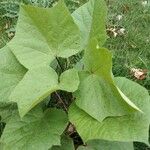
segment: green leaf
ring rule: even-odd
[[[72,104],[71,109],[70,107],[69,114],[70,122],[74,124],[78,132],[82,138],[85,142],[91,139],[103,139],[113,141],[127,141],[125,142],[133,141],[146,142],[147,144],[148,140],[149,134],[148,135],[149,130],[150,116],[149,118],[150,110],[149,111],[150,103],[150,98],[147,90],[141,86],[134,82],[124,78],[117,78],[115,79],[116,81],[118,86],[137,106],[141,108],[141,109],[144,113],[143,114],[137,111],[131,115],[129,115],[118,117],[116,116],[107,118],[101,122],[98,121],[91,117],[74,104]]]
[[[3,54],[1,51],[0,57],[4,57],[0,61],[1,66],[0,67],[0,81],[3,83],[0,86],[0,101],[4,102],[10,99],[10,101],[17,102],[20,115],[22,117],[30,110],[50,94],[54,91],[61,89],[66,90],[70,92],[77,90],[78,84],[79,84],[77,72],[74,70],[65,72],[60,79],[63,81],[58,84],[58,77],[56,73],[53,69],[49,67],[50,63],[57,57],[62,57],[66,58],[70,56],[75,54],[80,51],[80,39],[79,30],[77,26],[73,20],[63,1],[60,1],[57,6],[50,9],[41,8],[30,6],[21,6],[21,8],[16,30],[16,34],[12,41],[8,45],[7,49],[8,49],[10,54]],[[69,74],[73,76],[73,86],[70,86],[70,80]],[[29,69],[28,72],[21,65]],[[15,59],[17,58],[21,64]],[[13,53],[11,55],[10,49]]]
[[[107,9],[106,4],[104,0],[91,0],[79,8],[75,11],[74,11],[72,15],[75,22],[78,26],[81,32],[82,41],[83,47],[87,46],[88,41],[93,38],[96,38],[101,46],[103,45],[106,40],[107,37],[106,32],[106,23]]]
[[[102,140],[92,140],[87,142],[85,147],[83,146],[79,147],[78,150],[134,150],[133,143],[125,142],[113,142]]]
[[[70,92],[77,90],[79,84],[79,80],[78,73],[75,69],[71,69],[64,72],[60,77],[60,83],[58,83],[58,76],[54,70],[52,68],[48,67],[44,66],[46,67],[40,67],[33,69],[29,70],[25,75],[24,77],[15,88],[11,94],[10,97],[10,101],[16,102],[18,105],[19,112],[21,117],[22,117],[29,111],[39,103],[53,92],[57,90],[64,90]]]
[[[24,77],[19,83],[11,94],[10,99],[10,101],[17,102],[20,115],[22,117],[30,110],[39,103],[50,94],[58,89],[58,77],[56,73],[52,68],[48,67],[39,67],[28,71]]]
[[[72,139],[71,139],[68,137],[64,135],[63,135],[61,139],[61,146],[54,146],[50,149],[53,150],[74,150],[74,145]]]
[[[26,72],[26,69],[21,65],[20,64],[17,60],[13,54],[7,46],[6,46],[0,50],[0,102],[5,103],[9,101],[9,97],[12,91],[20,81],[23,77]]]
[[[78,88],[79,84],[79,80],[78,71],[75,69],[70,69],[61,74],[60,78],[60,82],[59,87],[62,91],[63,90],[70,92],[75,92]]]
[[[2,135],[1,140],[3,144],[5,150],[19,150],[17,149],[24,150],[34,150],[41,149],[46,150],[50,148],[54,145],[60,145],[60,136],[66,128],[68,121],[66,114],[63,111],[54,109],[49,109],[44,112],[43,111],[40,107],[37,107],[30,112],[22,119],[21,120],[18,114],[17,114],[13,116],[12,117],[7,124]]]
[[[88,47],[85,51],[84,62],[84,71],[80,71],[80,83],[78,91],[75,93],[76,101],[77,106],[82,109],[94,118],[101,122],[103,120],[107,117],[112,116],[122,116],[136,111],[136,110],[140,111],[140,109],[132,102],[118,89],[113,80],[112,73],[112,56],[110,52],[107,49],[103,48],[97,48],[97,41],[92,39]]]
[[[81,60],[76,63],[74,67],[76,69],[79,71],[82,71],[84,67],[83,60],[82,58]]]
[[[13,114],[16,112],[17,108],[16,104],[12,103],[0,103],[0,110],[1,122],[3,122],[7,123]]]
[[[76,150],[95,150],[91,147],[87,147],[81,146]]]
[[[66,58],[73,55],[77,53],[81,50],[80,45],[80,32],[77,26],[74,22],[72,17],[67,8],[62,0],[54,7],[52,8],[41,8],[30,6],[21,6],[21,9],[19,14],[19,18],[16,29],[16,34],[12,41],[9,44],[9,46],[21,64],[22,64],[27,68],[29,69],[39,67],[37,66],[49,65],[55,57],[62,57]]]
[[[88,47],[85,49],[84,60],[84,70],[90,72],[91,74],[95,74],[100,76],[104,78],[104,79],[110,81],[108,82],[112,82],[112,54],[108,49],[104,48],[98,46],[98,43],[96,39],[92,39],[89,43]]]

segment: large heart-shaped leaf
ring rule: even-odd
[[[7,124],[2,135],[1,139],[3,146],[4,150],[11,150],[9,149],[16,150],[20,149],[23,150],[33,150],[42,149],[47,150],[53,146],[54,145],[60,145],[60,136],[63,132],[67,125],[68,121],[66,114],[62,111],[60,110],[52,109],[46,110],[43,114],[43,110],[39,107],[37,107],[30,112],[22,119],[21,120],[19,116],[16,112],[15,116],[14,114]]]
[[[126,142],[114,142],[102,140],[90,140],[92,141],[88,141],[86,144],[86,146],[82,146],[77,149],[79,150],[134,150],[133,143],[131,142],[132,143]]]
[[[91,0],[79,8],[75,11],[74,11],[72,15],[75,22],[78,26],[81,32],[82,41],[83,49],[86,45],[87,46],[88,41],[92,38],[96,38],[99,42],[99,45],[103,45],[106,40],[107,36],[106,35],[106,29],[105,31],[106,25],[106,21],[107,9],[106,4],[104,0]]]
[[[144,113],[143,114],[137,111],[131,115],[127,115],[119,117],[116,116],[107,118],[101,122],[98,121],[93,118],[74,104],[73,103],[69,111],[69,116],[70,120],[75,126],[78,132],[84,141],[86,141],[92,139],[103,139],[113,141],[133,141],[148,142],[149,133],[149,125],[150,119],[149,115],[150,111],[149,112],[150,102],[150,98],[147,90],[141,86],[134,82],[124,78],[115,78],[117,85],[137,106],[141,108],[141,109]]]
[[[81,50],[80,47],[80,32],[77,26],[74,22],[72,17],[67,8],[62,0],[60,0],[56,6],[52,8],[41,8],[30,6],[21,6],[21,11],[20,9],[19,17],[16,29],[16,34],[14,38],[9,44],[9,46],[17,58],[25,67],[29,69],[39,67],[37,66],[49,65],[55,57],[62,57],[66,58],[77,53]]]
[[[53,69],[49,67],[51,62],[57,57],[62,57],[66,58],[77,53],[81,50],[80,47],[80,32],[63,1],[61,0],[55,7],[51,8],[41,8],[30,6],[21,6],[19,17],[16,29],[16,34],[12,41],[8,45],[8,46],[22,65],[28,69],[28,71],[25,75],[23,79],[16,83],[15,77],[13,81],[15,84],[15,89],[9,93],[10,97],[10,101],[17,102],[19,108],[19,112],[22,117],[37,104],[54,91],[59,90],[65,90],[70,92],[74,92],[77,88],[79,83],[78,78],[78,73],[74,70],[70,70],[64,73],[60,78],[60,83],[58,83],[58,77],[56,73]],[[70,81],[68,80],[73,74],[73,85],[70,85]],[[3,84],[6,86],[7,82]]]
[[[1,81],[0,88],[0,100],[1,104],[0,117],[1,115],[4,120],[7,118],[6,112],[8,114],[12,111],[8,111],[4,112],[4,108],[8,107],[8,110],[10,105],[11,107],[10,101],[17,102],[19,110],[19,112],[22,117],[30,110],[36,105],[49,95],[54,91],[59,90],[65,90],[69,92],[74,92],[78,87],[79,81],[78,72],[74,69],[67,70],[66,72],[62,73],[61,77],[60,78],[60,83],[58,83],[58,77],[56,73],[53,69],[48,66],[39,67],[31,69],[28,71],[20,64],[14,55],[10,50],[8,46],[6,46],[0,50],[0,83]],[[72,82],[74,84],[69,84]]]
[[[98,44],[96,40],[91,40],[91,41],[88,47],[85,51],[84,62],[84,70],[86,71],[81,71],[80,74],[80,85],[78,90],[75,94],[76,99],[76,103],[78,107],[82,109],[94,118],[101,122],[101,121],[107,117],[112,116],[122,116],[133,112],[137,110],[140,111],[140,109],[132,102],[119,90],[118,89],[113,80],[112,73],[112,56],[110,52],[106,49],[97,47],[97,43]]]

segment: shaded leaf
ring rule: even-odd
[[[87,147],[81,146],[76,150],[95,150],[91,147]]]
[[[42,109],[38,107],[37,107],[30,112],[22,119],[21,120],[18,114],[17,114],[13,116],[12,117],[7,124],[2,135],[1,140],[3,144],[5,150],[11,150],[9,149],[16,150],[20,149],[23,150],[32,150],[43,149],[45,150],[50,148],[54,145],[60,145],[60,136],[66,127],[68,122],[66,114],[63,111],[54,109],[50,109],[46,111],[45,110],[44,114]]]
[[[64,135],[63,135],[61,139],[61,146],[54,146],[49,150],[74,150],[74,145],[72,139],[71,139],[68,137]]]
[[[3,122],[7,123],[13,114],[16,112],[17,108],[16,104],[12,103],[0,103],[0,112],[1,122]]]
[[[132,143],[127,142],[129,143],[123,142],[115,142],[100,140],[90,140],[92,141],[88,141],[85,147],[83,146],[79,147],[78,150],[134,150],[133,143],[131,142]]]

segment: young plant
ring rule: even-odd
[[[150,119],[149,115],[150,97],[147,90],[143,87],[123,77],[114,77],[112,73],[112,55],[110,51],[102,47],[107,38],[105,26],[107,11],[106,3],[102,0],[90,0],[71,14],[70,13],[62,0],[60,0],[57,5],[52,8],[42,8],[24,5],[21,6],[15,36],[7,45],[0,50],[0,110],[1,122],[6,124],[2,133],[0,143],[1,149],[8,150],[50,150],[74,150],[76,146],[80,150],[85,149],[114,150],[133,149],[133,141],[136,141],[148,143],[148,135]],[[74,145],[71,139],[65,136],[69,136],[70,127],[72,127],[71,133],[78,133],[85,146]],[[82,67],[78,68],[76,64],[70,65],[71,56],[76,59],[77,55],[84,58],[78,62]],[[62,67],[67,61],[67,67]],[[84,54],[80,54],[83,50]]]

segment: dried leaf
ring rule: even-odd
[[[147,74],[148,71],[145,69],[141,69],[137,68],[139,69],[133,68],[131,68],[131,73],[136,79],[140,80],[144,80],[146,78]]]

